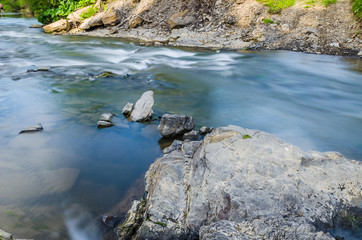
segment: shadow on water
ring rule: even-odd
[[[144,91],[153,90],[155,94],[154,110],[157,116],[166,112],[194,116],[198,128],[204,125],[215,127],[232,124],[268,131],[287,141],[306,149],[313,149],[321,151],[336,150],[351,158],[362,160],[362,104],[361,60],[329,56],[320,56],[279,51],[273,52],[210,52],[160,47],[141,47],[125,41],[75,36],[57,36],[45,35],[41,29],[30,29],[29,25],[37,23],[33,18],[20,18],[13,16],[0,19],[0,157],[0,226],[18,237],[55,240],[60,239],[100,239],[107,231],[100,222],[103,213],[117,213],[121,218],[132,202],[144,193],[143,177],[150,164],[161,155],[161,149],[170,144],[169,140],[162,139],[157,130],[157,121],[146,124],[128,122],[122,115],[122,109],[126,102],[136,102]],[[115,114],[113,128],[97,129],[96,123],[100,115],[109,111]],[[17,135],[20,130],[39,122],[43,123],[44,129],[41,133]],[[49,67],[49,71],[37,72],[38,67]]]

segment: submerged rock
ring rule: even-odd
[[[19,132],[19,134],[28,133],[38,132],[43,130],[43,127],[41,123],[38,123],[38,124],[31,126],[28,127]]]
[[[306,152],[267,133],[233,126],[216,129],[201,141],[174,142],[169,149],[164,149],[164,156],[153,163],[146,174],[146,196],[143,203],[135,201],[124,224],[118,227],[119,239],[271,239],[334,239],[325,229],[333,226],[339,212],[361,207],[361,187],[362,163],[347,159],[337,152]]]
[[[153,115],[153,111],[152,108],[154,103],[153,92],[154,91],[148,91],[144,93],[143,93],[140,99],[137,101],[131,114],[131,118],[133,121],[137,121],[139,122],[151,120]]]
[[[44,67],[39,67],[35,69],[29,69],[25,72],[27,73],[36,72],[46,72],[50,71],[50,67],[48,66],[42,66]]]
[[[115,226],[119,223],[120,219],[118,216],[111,214],[106,214],[102,216],[102,222],[107,226],[111,228],[115,227]]]
[[[122,112],[125,117],[129,117],[134,108],[134,104],[133,103],[127,102],[122,111]]]
[[[192,130],[195,126],[194,120],[192,117],[188,116],[181,116],[173,114],[164,114],[161,119],[160,124],[158,127],[159,132],[160,132],[163,137],[172,137],[183,134]]]
[[[97,128],[105,128],[110,127],[114,125],[112,122],[112,118],[114,117],[114,114],[110,113],[104,113],[102,114],[101,115],[99,121],[97,123]]]

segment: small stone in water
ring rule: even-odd
[[[38,125],[31,126],[26,128],[19,132],[19,134],[26,133],[36,132],[44,130],[43,129],[43,127],[41,123],[36,124]]]
[[[133,111],[134,105],[133,103],[127,102],[122,111],[123,115],[126,117],[128,117],[131,113]]]
[[[112,122],[104,121],[98,121],[97,124],[97,128],[105,128],[113,126],[113,123]]]
[[[104,121],[111,122],[112,118],[113,118],[114,114],[110,113],[104,113],[102,114],[101,115],[99,121]]]

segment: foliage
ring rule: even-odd
[[[326,6],[330,6],[328,5],[334,4],[338,1],[336,0],[322,0],[322,3]]]
[[[98,9],[92,6],[88,8],[86,12],[83,13],[79,16],[82,17],[83,19],[90,18],[92,16],[93,16],[97,13]]]
[[[249,135],[243,135],[243,139],[247,139],[252,137]]]
[[[296,0],[257,0],[270,8],[269,11],[271,13],[280,13],[282,9],[284,9],[290,7],[294,5]]]
[[[262,21],[266,24],[273,24],[274,22],[274,21],[268,18],[266,18]]]
[[[2,2],[6,11],[18,11],[22,9],[28,9],[37,16],[38,20],[43,23],[48,23],[53,22],[62,18],[64,18],[77,9],[93,4],[97,1],[95,0],[2,0]]]
[[[353,2],[353,4],[352,9],[355,15],[358,19],[362,20],[362,0],[352,0]]]

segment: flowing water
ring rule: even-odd
[[[127,101],[135,102],[146,90],[153,90],[155,95],[154,111],[158,115],[165,112],[191,115],[196,119],[197,127],[204,125],[215,127],[232,124],[267,131],[306,150],[337,151],[352,159],[362,160],[362,60],[335,56],[322,56],[282,51],[240,52],[217,52],[161,47],[143,47],[117,39],[105,39],[75,36],[54,36],[44,34],[41,29],[28,28],[37,20],[7,14],[0,23],[0,227],[21,238],[90,240],[103,238],[104,231],[98,219],[102,214],[115,209],[123,198],[137,195],[127,190],[140,179],[153,161],[161,155],[161,137],[156,128],[157,122],[146,124],[128,122],[121,114],[122,109]],[[114,127],[103,129],[96,129],[96,123],[101,113],[115,112]],[[31,134],[18,134],[20,130],[39,122],[43,124],[44,131]],[[38,72],[26,72],[43,66],[50,67],[50,71]],[[96,77],[106,70],[115,73],[110,77]],[[143,192],[142,184],[137,184],[130,190]]]

